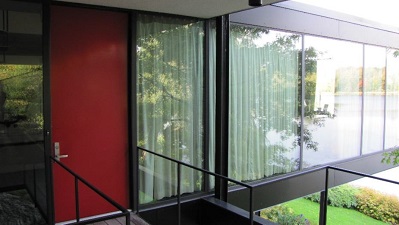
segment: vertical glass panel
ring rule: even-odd
[[[256,180],[278,174],[287,173],[298,169],[299,153],[299,146],[297,140],[300,135],[299,123],[300,119],[300,108],[298,102],[300,98],[298,84],[298,56],[301,49],[301,36],[294,34],[232,24],[230,32],[230,56],[229,113],[229,176],[240,181]]]
[[[304,122],[305,126],[304,135],[303,168],[309,167],[360,155],[361,133],[362,88],[361,86],[362,76],[363,54],[362,45],[353,43],[309,36],[305,36],[305,115]]]
[[[47,195],[45,173],[45,161],[43,127],[43,94],[42,47],[42,27],[41,4],[36,4],[11,1],[3,1],[0,10],[0,209],[0,224],[45,224],[45,218],[41,217],[47,213]]]
[[[215,148],[215,128],[216,120],[215,122],[216,108],[216,21],[212,20],[210,23],[210,27],[208,35],[209,45],[209,66],[208,89],[209,95],[208,102],[209,110],[208,108],[209,115],[207,123],[209,127],[208,136],[209,137],[208,144],[208,155],[209,171],[215,172],[215,156],[216,152]],[[209,189],[213,189],[215,184],[215,179],[213,176],[209,176]]]
[[[365,154],[383,150],[383,142],[384,120],[385,112],[384,114],[385,94],[385,84],[386,50],[385,48],[370,46],[365,46],[365,60],[364,87],[364,108],[363,131],[363,138],[362,153]]]
[[[138,136],[138,146],[198,167],[202,167],[203,159],[203,45],[203,23],[188,19],[179,19],[168,17],[148,15],[139,15],[137,26],[137,70]],[[141,199],[141,203],[158,200],[176,195],[176,189],[169,188],[166,179],[174,179],[175,175],[172,163],[144,152],[140,156],[140,189],[142,196],[147,196]],[[199,191],[202,187],[196,183],[202,183],[200,174],[191,170],[183,169],[182,174],[187,184],[183,186],[182,193]]]
[[[386,80],[387,84],[386,103],[386,120],[385,127],[386,125],[385,136],[385,149],[391,148],[395,147],[399,145],[399,134],[398,130],[399,126],[399,50],[393,49],[389,49],[387,52],[387,68]]]

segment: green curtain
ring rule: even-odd
[[[137,25],[137,70],[138,134],[138,146],[148,149],[198,167],[202,167],[203,159],[203,32],[203,23],[187,19],[179,19],[161,16],[145,15],[139,15]],[[176,164],[144,152],[140,152],[140,202],[144,203],[176,195],[177,169]],[[181,189],[182,193],[192,192],[201,190],[202,181],[201,174],[190,169],[183,167],[181,176],[182,182]]]
[[[235,179],[244,181],[255,180],[274,175],[290,172],[298,168],[299,147],[296,141],[299,136],[299,127],[300,115],[298,111],[298,78],[298,52],[297,43],[301,43],[298,35],[266,30],[238,25],[231,25],[230,36],[230,64],[229,127],[229,176]]]

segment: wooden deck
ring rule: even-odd
[[[104,221],[95,223],[92,225],[126,225],[126,218],[124,217],[120,217],[120,218],[109,220]],[[130,225],[150,225],[138,216],[135,214],[131,213],[130,218]]]

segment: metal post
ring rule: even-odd
[[[320,215],[320,224],[322,225],[326,225],[327,219],[327,214],[328,196],[328,186],[329,172],[328,168],[326,168],[325,185],[324,194],[322,194],[321,199],[323,199],[323,205],[321,201],[320,205],[321,203],[320,210],[321,210]]]
[[[126,225],[130,225],[130,213],[127,213],[126,216]]]
[[[250,225],[253,225],[254,216],[253,209],[253,188],[250,188],[250,204],[249,208],[250,218]]]
[[[221,16],[216,19],[216,86],[216,98],[215,131],[215,152],[216,150],[215,159],[215,173],[228,177],[228,114],[229,76],[229,44],[229,16]],[[217,177],[215,180],[215,197],[223,201],[227,201],[228,181]]]
[[[36,168],[34,163],[33,166],[33,173],[34,185],[33,189],[34,193],[33,196],[34,194],[34,204],[36,208],[37,206],[37,201],[38,203],[37,196],[37,188],[36,173]]]
[[[78,179],[79,178],[75,177],[75,203],[76,215],[76,219],[78,223],[80,221],[79,208],[79,199],[78,184]]]
[[[177,184],[177,191],[178,197],[177,195],[178,211],[178,225],[182,224],[181,223],[181,190],[180,186],[181,182],[181,176],[180,178],[181,172],[181,166],[180,164],[176,164],[178,165],[177,170],[178,181]]]

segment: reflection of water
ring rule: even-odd
[[[399,185],[388,183],[369,178],[363,178],[349,183],[356,186],[364,187],[368,187],[384,193],[397,196],[399,199]],[[375,176],[395,181],[399,182],[399,167],[397,167],[392,169],[381,172],[374,175]]]
[[[305,126],[312,134],[312,140],[318,143],[318,151],[313,151],[305,148],[304,155],[305,167],[323,164],[353,157],[360,155],[361,137],[361,123],[362,107],[361,103],[362,97],[358,95],[354,96],[336,96],[334,108],[336,112],[336,117],[332,118],[325,116],[316,120],[322,121],[315,124],[315,118],[305,118]],[[383,130],[384,128],[384,107],[377,106],[384,102],[384,96],[367,96],[368,100],[364,102],[367,105],[363,125],[364,134],[363,145],[363,154],[383,150],[382,144],[384,136]],[[394,96],[387,96],[386,139],[386,148],[392,147],[393,143],[399,143],[399,136],[395,130],[399,123],[398,97]],[[375,103],[372,105],[369,103]],[[375,107],[371,106],[378,105]]]

